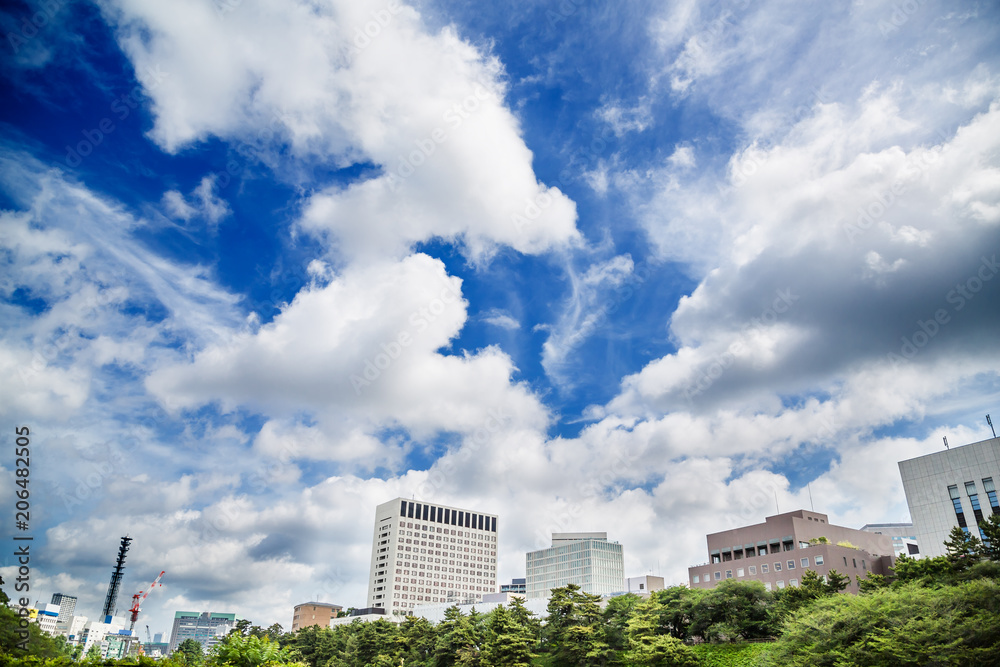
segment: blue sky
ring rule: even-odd
[[[82,613],[98,614],[120,535],[132,535],[123,600],[165,569],[163,588],[145,603],[151,629],[165,631],[175,609],[234,611],[259,623],[290,623],[292,605],[317,597],[348,606],[364,605],[374,506],[399,495],[482,509],[501,516],[500,580],[523,575],[523,556],[554,530],[605,530],[624,545],[628,575],[654,571],[677,583],[704,558],[704,535],[787,509],[809,503],[843,525],[908,520],[896,461],[989,436],[984,415],[999,404],[1000,84],[994,3],[856,3],[840,6],[778,2],[511,2],[486,8],[455,2],[221,0],[65,2],[10,2],[3,13],[0,171],[2,422],[31,427],[35,599],[59,592],[80,596]],[[13,506],[13,458],[1,461],[5,504]]]

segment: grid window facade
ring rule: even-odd
[[[622,545],[602,539],[588,538],[573,541],[526,554],[527,598],[547,598],[551,590],[572,583],[579,585],[584,592],[605,595],[624,590],[624,561]],[[716,580],[721,575],[716,572]],[[726,577],[732,577],[729,571]]]
[[[409,614],[415,605],[441,602],[472,603],[481,600],[483,595],[497,592],[497,516],[485,513],[408,500],[402,498],[377,506],[367,606],[386,609],[389,614]]]

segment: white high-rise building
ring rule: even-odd
[[[585,533],[552,533],[552,547],[526,553],[526,591],[528,599],[549,597],[551,589],[565,586],[570,583],[579,585],[584,592],[593,594],[606,595],[623,591],[625,587],[623,550],[622,545],[616,542],[608,542],[606,532],[589,532]]]
[[[996,485],[1000,478],[1000,437],[944,450],[898,463],[917,543],[922,555],[933,557],[945,554],[944,543],[953,527],[959,526],[966,532],[982,538],[980,526],[991,514],[1000,514]]]
[[[484,594],[495,593],[497,589],[497,516],[473,510],[398,498],[379,505],[376,509],[367,607],[381,609],[393,614],[407,614],[420,603],[471,602],[481,600]]]

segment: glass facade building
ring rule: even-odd
[[[553,533],[552,547],[526,553],[526,594],[528,598],[540,598],[549,597],[551,589],[561,587],[571,583],[578,585],[585,592],[603,596],[622,591],[624,587],[624,562],[622,545],[616,542],[608,542],[606,533]]]

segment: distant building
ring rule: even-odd
[[[892,539],[893,551],[895,555],[919,556],[919,548],[912,523],[885,523],[881,524],[867,524],[859,530],[873,533],[887,535]]]
[[[624,561],[622,544],[607,541],[607,532],[591,532],[587,533],[552,533],[552,547],[526,553],[526,593],[528,598],[548,598],[552,589],[565,586],[571,583],[579,585],[584,592],[603,596],[622,591],[624,587]]]
[[[691,588],[712,588],[724,580],[761,581],[769,591],[799,584],[805,571],[813,570],[824,579],[832,569],[851,578],[851,584],[846,590],[855,594],[859,590],[858,579],[866,578],[870,573],[886,574],[894,561],[891,539],[887,536],[829,524],[827,515],[803,510],[799,510],[769,517],[762,523],[707,535],[709,563],[689,568],[689,584]]]
[[[202,644],[203,651],[207,652],[222,640],[235,625],[237,615],[229,613],[177,611],[175,615],[170,642],[169,653],[173,653],[182,642],[187,639],[194,639]]]
[[[59,615],[59,606],[55,604],[45,604],[37,602],[29,615],[29,620],[36,622],[41,630],[51,635],[57,634],[57,623]]]
[[[367,606],[373,608],[383,608],[394,614],[408,614],[418,603],[447,602],[470,599],[479,600],[484,594],[497,592],[497,516],[476,511],[397,498],[376,507]]]
[[[647,596],[652,592],[665,589],[665,581],[663,577],[648,575],[643,575],[638,577],[633,577],[626,579],[626,588],[624,592]]]
[[[294,632],[301,628],[311,626],[330,627],[330,620],[338,616],[343,609],[342,606],[328,603],[316,602],[307,602],[294,607],[291,632]]]
[[[500,584],[500,593],[507,593],[526,594],[526,578],[513,578],[510,584]]]
[[[79,615],[72,615],[65,619],[60,615],[57,621],[56,629],[58,633],[63,635],[67,638],[67,642],[74,645],[79,643],[84,630],[89,622],[88,617]]]
[[[117,638],[121,636],[135,636],[127,628],[129,624],[128,619],[118,616],[107,617],[102,615],[101,619],[110,619],[106,622],[98,621],[86,621],[76,637],[76,644],[82,647],[82,654],[86,655],[93,646],[99,647],[102,657],[106,657],[109,649],[114,653],[121,649],[122,640]],[[78,619],[86,620],[85,617],[75,617],[73,623],[75,628]],[[113,642],[107,641],[108,635],[116,636]]]
[[[922,555],[930,557],[945,555],[944,542],[953,528],[957,526],[967,533],[983,538],[981,526],[989,515],[1000,513],[995,481],[1000,479],[1000,438],[994,438],[902,461],[898,464],[914,530]]]
[[[60,593],[52,594],[51,604],[59,606],[59,610],[56,625],[56,633],[61,634],[68,637],[71,634],[69,625],[74,617],[77,601],[77,597],[65,595]]]
[[[143,643],[143,652],[148,657],[155,658],[168,656],[169,648],[169,643],[155,640],[151,643]],[[160,633],[159,637],[162,637],[162,633]]]
[[[63,618],[67,618],[74,615],[78,597],[65,595],[60,593],[52,594],[51,604],[59,606],[59,616]]]
[[[370,608],[356,609],[352,610],[348,615],[341,615],[331,619],[330,624],[331,627],[339,625],[348,625],[355,622],[368,622],[380,620],[397,623],[401,623],[405,621],[405,615],[397,614],[388,614],[386,609],[382,607],[368,607]]]
[[[510,598],[516,594],[495,594],[490,597],[503,598],[495,600],[455,605],[463,615],[468,615],[473,609],[478,613],[487,614],[500,606],[508,606]],[[413,616],[421,617],[435,624],[445,620],[445,610],[453,605],[445,603],[432,604],[417,605],[413,611]],[[524,607],[539,618],[547,617],[547,607],[549,600],[545,598],[537,598],[524,600]]]

